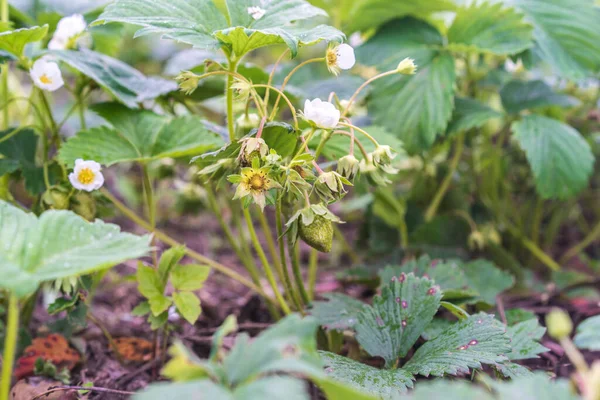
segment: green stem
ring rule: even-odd
[[[219,207],[213,189],[207,185],[205,187],[209,204],[219,223],[224,232],[227,239],[235,253],[242,262],[253,281],[258,286],[260,286],[260,274],[253,260],[245,254],[239,246],[238,246],[231,230],[225,221]]]
[[[315,295],[315,290],[317,277],[318,257],[318,251],[315,249],[311,249],[309,260],[309,271],[308,275],[309,287],[309,296],[312,301]]]
[[[150,224],[153,230],[156,226],[155,208],[154,197],[154,192],[152,183],[148,169],[147,164],[142,164],[143,180],[143,184],[146,201],[147,214],[149,219]]]
[[[235,137],[235,133],[233,107],[233,90],[231,87],[233,83],[234,79],[233,75],[236,71],[237,67],[237,61],[229,60],[229,71],[231,73],[227,75],[226,93],[227,113],[227,123],[230,141],[232,142],[236,139]]]
[[[78,110],[80,122],[80,129],[82,130],[86,130],[87,126],[85,116],[85,112],[86,108],[83,96],[81,94],[77,96],[78,102]]]
[[[188,256],[198,261],[211,267],[217,271],[240,283],[245,286],[254,291],[268,301],[275,303],[275,300],[268,296],[260,287],[236,272],[212,259],[190,249],[185,247],[185,251]],[[185,246],[177,241],[165,233],[158,230],[153,230],[149,223],[137,215],[107,190],[103,188],[101,191],[104,196],[116,206],[123,215],[142,228],[149,232],[152,232],[156,238],[172,247]]]
[[[267,245],[269,251],[275,267],[281,280],[283,281],[283,276],[282,265],[280,261],[279,257],[273,238],[272,232],[264,212],[257,213],[260,224],[264,234]]]
[[[8,309],[8,316],[4,346],[4,352],[2,364],[2,372],[0,384],[0,400],[8,400],[11,386],[13,367],[16,352],[19,321],[19,314],[18,299],[14,294],[10,294]]]
[[[561,259],[561,263],[566,263],[583,250],[599,238],[600,238],[600,222],[598,222],[584,239],[567,250]]]
[[[251,238],[255,250],[261,260],[268,281],[282,310],[286,315],[292,312],[280,292],[269,262],[258,239],[249,210],[246,207],[243,212]]]
[[[305,304],[310,304],[310,298],[307,292],[304,284],[300,267],[299,256],[297,252],[298,243],[293,244],[288,239],[288,252],[292,261],[292,268],[296,284],[301,296],[302,300]]]
[[[61,141],[57,124],[53,116],[52,111],[50,106],[46,95],[43,90],[39,89],[39,96],[48,119],[50,121],[50,125],[52,132],[52,137],[57,150],[61,148]]]
[[[1,86],[2,100],[3,104],[8,104],[9,96],[9,87],[8,83],[9,67],[7,63],[1,67],[0,71],[2,78]],[[1,22],[5,23],[9,23],[9,15],[8,0],[0,0],[0,18]],[[4,130],[8,129],[9,125],[9,111],[8,106],[3,109],[3,128]]]
[[[522,245],[526,248],[540,261],[549,268],[555,271],[561,270],[561,266],[549,256],[542,250],[532,241],[526,237],[515,227],[507,221],[506,222],[507,228],[511,234],[520,240]]]
[[[449,188],[460,161],[464,148],[464,134],[460,134],[457,139],[455,147],[454,155],[451,161],[448,172],[434,197],[425,214],[425,221],[429,222],[434,218],[441,203]]]
[[[284,287],[286,291],[292,299],[297,309],[302,313],[304,313],[303,306],[298,293],[294,289],[289,273],[285,251],[285,246],[283,232],[282,209],[282,200],[278,199],[276,203],[276,225],[280,257],[282,266]]]
[[[352,260],[353,264],[358,264],[362,261],[360,257],[355,251],[345,237],[343,233],[337,225],[338,224],[333,224],[334,234],[337,239],[341,244],[344,250]]]

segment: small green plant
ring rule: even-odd
[[[382,357],[385,362],[384,368],[380,369],[361,363],[356,351],[352,359],[329,352],[321,352],[329,375],[352,386],[384,398],[396,398],[413,386],[414,375],[441,376],[469,373],[470,369],[480,369],[483,364],[490,364],[506,377],[529,376],[529,370],[511,361],[534,357],[547,350],[537,342],[545,332],[534,319],[506,327],[492,315],[481,313],[470,315],[457,305],[441,300],[446,297],[443,290],[430,279],[417,277],[412,273],[401,273],[381,282],[381,295],[375,296],[372,306],[340,294],[329,294],[327,302],[314,302],[311,312],[327,330],[352,331],[356,342],[370,357]],[[434,318],[440,307],[447,309],[459,318],[458,322],[452,323],[440,318]],[[407,357],[420,337],[428,339],[411,356]]]
[[[170,350],[172,358],[162,371],[164,376],[174,381],[174,383],[153,384],[147,390],[136,395],[134,399],[145,400],[160,399],[165,397],[192,398],[200,393],[214,400],[247,399],[259,399],[271,400],[286,398],[302,400],[309,399],[307,385],[303,378],[308,379],[317,385],[325,394],[328,399],[337,399],[350,398],[360,400],[374,400],[375,398],[341,384],[328,378],[323,371],[322,364],[316,348],[316,336],[317,324],[312,318],[291,314],[253,339],[244,333],[238,335],[233,346],[228,352],[223,345],[225,337],[238,329],[235,317],[229,316],[214,335],[209,359],[199,359],[181,343],[176,343]]]

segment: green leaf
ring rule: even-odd
[[[571,391],[569,380],[561,379],[554,381],[549,378],[547,374],[539,372],[531,376],[518,378],[507,382],[501,381],[490,381],[491,386],[496,391],[498,400],[512,400],[516,399],[523,400],[536,400],[540,399],[559,400],[575,400],[580,398]]]
[[[333,379],[341,382],[353,388],[365,391],[384,399],[397,399],[407,392],[407,389],[413,387],[413,375],[408,371],[401,369],[378,369],[351,359],[328,352],[321,351],[320,354],[324,362],[326,374]]]
[[[537,355],[548,351],[550,350],[543,346],[538,342],[543,336],[547,329],[541,326],[536,318],[522,322],[507,328],[507,334],[511,340],[510,345],[511,343],[512,350],[505,355],[511,360],[517,360],[533,358],[538,358]]]
[[[198,380],[196,381],[177,383],[157,383],[149,385],[147,389],[137,393],[131,398],[134,400],[162,400],[170,398],[179,399],[191,399],[198,398],[199,394],[208,399],[215,400],[235,400],[232,394],[229,390],[222,386],[209,380]]]
[[[306,383],[300,379],[283,376],[268,376],[255,381],[250,382],[235,388],[234,393],[235,400],[254,400],[258,399],[273,400],[285,399],[294,400],[311,400],[307,388]]]
[[[156,270],[139,262],[137,272],[138,290],[149,302],[152,313],[155,317],[158,316],[164,312],[172,305],[172,300],[164,295],[164,287],[161,282]]]
[[[349,153],[350,143],[350,137],[343,135],[333,135],[326,143],[322,149],[321,155],[326,158],[332,161],[336,161]],[[379,126],[368,126],[362,128],[374,138],[382,145],[388,145],[402,156],[403,150],[403,145],[401,140],[384,128]],[[367,153],[369,153],[375,150],[375,144],[369,140],[364,140],[360,139]],[[321,137],[319,136],[310,141],[309,146],[312,149],[316,149],[320,142]],[[355,157],[361,161],[363,157],[362,152],[355,150]]]
[[[496,370],[507,378],[514,379],[519,377],[523,377],[532,376],[533,374],[529,369],[519,364],[511,362],[506,362],[495,366]]]
[[[244,333],[237,336],[235,344],[223,362],[223,368],[232,386],[261,375],[277,372],[309,374],[322,373],[320,360],[316,351],[316,344],[315,337],[317,325],[315,320],[310,317],[301,318],[299,315],[291,314],[275,325],[260,334],[257,338],[250,342],[248,335]]]
[[[199,299],[194,293],[188,292],[174,292],[173,295],[173,299],[179,313],[181,315],[191,324],[194,325],[201,313],[202,312]]]
[[[350,399],[355,400],[379,400],[378,398],[367,393],[362,389],[348,386],[343,382],[328,378],[317,380],[313,378],[317,385],[325,395],[327,400],[346,400]]]
[[[212,346],[209,358],[212,361],[216,361],[220,350],[223,344],[223,339],[228,335],[238,330],[238,326],[236,316],[229,315],[221,325],[218,329],[213,336],[212,342]]]
[[[92,79],[128,107],[137,108],[140,103],[144,102],[177,90],[177,84],[173,81],[155,77],[147,77],[139,71],[117,59],[86,49],[75,51],[66,50],[50,52],[54,57]]]
[[[108,268],[126,260],[143,256],[150,251],[149,236],[140,237],[121,232],[118,226],[105,223],[99,220],[91,224],[70,211],[46,211],[39,218],[32,214],[28,214],[7,203],[0,201],[0,241],[3,249],[0,255],[0,270],[2,274],[1,287],[10,291],[21,298],[33,293],[41,282],[85,274]]]
[[[493,316],[483,313],[479,313],[456,323],[449,328],[441,335],[426,343],[418,349],[410,360],[403,368],[414,374],[441,376],[446,374],[455,375],[461,373],[468,373],[470,368],[481,368],[483,364],[497,364],[508,360],[504,354],[511,350],[508,338],[501,323],[495,320]]]
[[[435,338],[447,330],[454,323],[451,321],[443,318],[435,317],[427,326],[423,332],[422,331],[421,337],[425,340],[431,340]]]
[[[171,275],[171,280],[174,288],[180,291],[193,291],[202,288],[210,273],[211,267],[199,265],[176,265],[173,269]]]
[[[327,15],[324,11],[303,0],[273,0],[265,4],[255,0],[223,0],[220,7],[211,0],[174,0],[167,3],[158,3],[152,0],[118,0],[107,7],[95,23],[116,21],[138,25],[144,27],[136,33],[136,37],[153,33],[161,34],[165,38],[189,44],[195,47],[209,50],[223,47],[225,51],[239,59],[248,52],[261,47],[284,42],[290,49],[293,57],[301,44],[312,44],[321,40],[342,41],[345,35],[335,29],[327,26],[318,26],[310,29],[300,25],[289,26],[294,22],[306,20]],[[254,20],[247,11],[249,6],[261,6],[265,11],[264,17]]]
[[[456,7],[455,2],[448,0],[431,0],[425,1],[403,0],[396,0],[392,2],[385,0],[344,0],[341,5],[338,0],[331,1],[329,0],[321,0],[320,3],[332,3],[328,9],[332,15],[337,15],[344,23],[344,32],[364,31],[369,29],[378,27],[391,20],[409,15],[424,19],[434,13],[446,11],[453,11]]]
[[[24,28],[11,31],[0,32],[0,50],[3,50],[19,58],[22,57],[25,47],[29,43],[36,42],[42,40],[46,35],[48,31],[48,25],[38,26],[30,28]]]
[[[0,131],[0,155],[4,156],[0,160],[0,176],[16,171],[20,169],[27,191],[34,195],[40,194],[46,190],[43,174],[43,168],[36,165],[36,157],[38,142],[38,137],[33,130],[29,129],[16,128],[4,131]],[[54,183],[53,174],[50,174],[50,184]],[[13,135],[9,139],[3,140],[1,139],[9,135]],[[20,132],[15,134],[15,129],[20,129]]]
[[[217,379],[217,370],[218,366],[209,361],[201,360],[182,343],[177,339],[174,344],[169,349],[170,359],[161,372],[162,375],[175,382],[196,381],[208,377]]]
[[[143,301],[137,305],[131,312],[132,316],[144,316],[150,313],[151,311],[150,305],[148,301]]]
[[[169,279],[171,271],[184,256],[185,254],[185,246],[176,246],[169,249],[162,253],[159,263],[158,270],[158,275],[160,283],[160,286],[164,289]]]
[[[419,383],[409,399],[414,400],[492,400],[495,398],[492,395],[472,382],[462,381],[455,381],[438,379],[433,381]]]
[[[534,37],[536,44],[533,52],[552,66],[557,73],[566,78],[579,79],[592,75],[600,69],[600,49],[597,45],[600,41],[600,24],[598,24],[598,12],[593,0],[510,0],[509,2],[523,11],[527,18],[534,26]]]
[[[291,125],[281,122],[269,122],[265,124],[263,131],[262,138],[270,148],[275,150],[283,158],[292,156],[297,145],[299,135]],[[258,129],[254,129],[249,133],[252,137],[257,133]]]
[[[357,322],[359,313],[366,304],[349,296],[338,293],[325,293],[322,296],[329,301],[317,301],[313,302],[310,312],[316,319],[320,325],[329,330],[343,330],[353,328]]]
[[[600,316],[594,316],[596,317],[591,317],[582,322],[577,328],[576,333],[574,340],[575,345],[582,349],[586,349],[594,351],[600,350]]]
[[[79,300],[79,296],[77,295],[70,299],[64,298],[60,298],[56,299],[53,303],[49,305],[47,311],[49,315],[53,315],[70,309],[76,305]]]
[[[400,266],[388,266],[379,272],[379,276],[383,285],[403,274],[413,273],[417,276],[430,278],[442,289],[443,295],[445,300],[456,299],[466,299],[476,297],[479,293],[468,286],[467,279],[462,268],[463,264],[460,260],[452,260],[444,261],[436,260],[432,261],[428,256],[423,256],[418,259],[409,260]]]
[[[521,322],[527,321],[531,319],[536,318],[536,314],[532,311],[521,308],[512,308],[514,309],[509,309],[505,311],[505,315],[508,327]]]
[[[389,368],[394,365],[398,357],[404,357],[411,348],[438,310],[442,294],[440,288],[429,279],[415,277],[412,273],[407,275],[403,274],[383,287],[381,295],[374,297],[372,306],[364,306],[358,316],[358,321],[355,326],[357,342],[372,356],[381,356],[386,362],[386,367]]]
[[[148,317],[148,321],[151,325],[151,330],[156,330],[161,328],[165,326],[168,321],[168,311],[166,311],[156,316],[151,313],[150,313]]]
[[[523,15],[510,8],[505,7],[502,3],[474,2],[469,6],[463,7],[457,10],[456,16],[448,32],[449,47],[457,51],[469,51],[502,55],[507,55],[519,53],[527,49],[533,45],[532,38],[532,26],[523,20]]]
[[[462,265],[467,281],[468,286],[476,290],[480,295],[478,300],[482,300],[489,304],[496,304],[496,296],[513,286],[515,282],[513,277],[509,273],[497,268],[492,262],[482,259],[478,259]]]
[[[515,139],[525,152],[532,169],[538,193],[545,199],[553,198],[566,199],[576,194],[585,187],[593,170],[594,158],[590,147],[583,137],[575,129],[556,120],[537,115],[529,115],[512,125]]]
[[[477,100],[469,98],[457,98],[455,100],[455,107],[452,118],[447,130],[448,134],[464,132],[475,128],[479,128],[486,124],[489,120],[503,117],[503,113],[495,110]]]
[[[102,164],[109,165],[121,162],[133,161],[144,162],[167,157],[182,157],[207,151],[223,144],[223,138],[207,130],[199,118],[194,116],[186,116],[170,119],[146,110],[132,110],[116,103],[105,103],[93,106],[92,109],[109,122],[114,128],[102,127],[94,128],[80,133],[66,142],[61,148],[60,157],[67,165],[71,165],[77,158],[92,159]]]
[[[439,135],[443,134],[452,115],[455,87],[455,70],[453,57],[442,50],[443,38],[437,29],[427,23],[410,18],[390,22],[384,26],[367,42],[357,49],[357,57],[363,64],[377,67],[380,72],[395,69],[400,61],[406,57],[414,58],[418,68],[416,75],[408,76],[400,74],[380,79],[373,84],[373,92],[368,105],[376,124],[383,126],[400,138],[408,151],[412,153],[428,149]]]
[[[533,81],[523,81],[513,80],[504,85],[500,92],[504,109],[509,113],[516,114],[524,110],[530,110],[554,105],[567,108],[576,106],[580,103],[578,99],[570,96],[554,92],[551,87],[544,82],[539,80]]]

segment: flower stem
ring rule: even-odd
[[[600,222],[598,222],[585,238],[581,241],[570,248],[566,252],[561,259],[561,263],[565,263],[569,261],[576,255],[582,251],[592,243],[600,237]]]
[[[5,336],[3,362],[2,363],[2,373],[0,383],[0,400],[8,400],[11,386],[13,367],[16,352],[19,321],[19,316],[18,299],[14,294],[10,294],[8,308],[8,316]]]
[[[185,246],[185,251],[188,256],[198,261],[211,267],[217,271],[240,283],[254,291],[271,303],[275,303],[275,300],[268,296],[260,287],[241,275],[220,263],[190,249]],[[165,233],[158,230],[153,230],[149,223],[137,215],[107,190],[102,187],[101,191],[104,196],[115,205],[118,210],[125,216],[142,228],[153,233],[156,238],[173,247],[183,246],[183,244],[177,241]]]
[[[233,75],[236,71],[237,67],[237,61],[229,59],[229,73],[227,76],[226,92],[227,114],[227,121],[229,136],[230,141],[233,142],[235,139],[234,118],[233,111],[233,90],[231,87],[233,83]]]
[[[304,312],[299,293],[294,289],[289,273],[285,251],[285,246],[283,234],[282,209],[282,200],[278,199],[276,203],[276,225],[280,257],[282,266],[283,276],[284,274],[283,281],[286,292],[288,292],[298,310],[304,315]]]
[[[362,84],[355,92],[350,99],[346,107],[342,113],[342,117],[344,117],[348,112],[350,108],[356,99],[356,98],[361,91],[371,83],[376,80],[390,75],[396,74],[399,73],[395,70],[390,70],[390,71],[379,74],[369,79]]]
[[[298,251],[298,243],[293,244],[288,239],[288,252],[292,261],[292,268],[297,287],[300,293],[302,300],[305,304],[310,304],[310,297],[309,297],[304,284],[300,267],[299,256]]]
[[[322,62],[326,59],[322,57],[320,58],[315,58],[307,60],[301,63],[294,68],[290,72],[285,78],[281,87],[280,92],[276,100],[271,114],[269,120],[273,120],[276,114],[278,105],[281,97],[281,93],[283,93],[287,84],[293,75],[301,68],[307,64],[317,62]]]
[[[263,231],[267,245],[269,251],[274,264],[280,278],[283,280],[283,275],[281,263],[279,259],[278,253],[276,249],[272,234],[272,231],[264,212],[257,213],[259,222]]]
[[[258,239],[249,210],[245,207],[243,211],[253,245],[263,265],[269,283],[281,308],[286,315],[292,312],[280,292],[269,262]]]
[[[552,270],[557,271],[561,271],[561,266],[549,256],[532,241],[526,237],[520,232],[518,228],[514,227],[509,221],[505,221],[508,231],[514,236],[521,241],[521,244],[526,248],[540,261],[545,265]]]
[[[299,128],[296,109],[295,108],[287,96],[280,90],[276,88],[269,85],[263,84],[256,84],[252,86],[255,87],[262,87],[273,90],[279,94],[279,97],[283,97],[284,100],[287,104],[292,114],[293,119],[296,130],[300,129]],[[275,116],[273,112],[268,119],[272,122]]]
[[[5,65],[1,66],[0,71],[2,79],[0,87],[1,88],[0,92],[2,93],[2,103],[7,106],[3,109],[3,128],[5,131],[9,126],[9,111],[8,107],[9,93],[8,80],[9,70],[9,66],[6,62]],[[0,21],[4,23],[9,23],[9,15],[8,0],[0,0]]]
[[[53,140],[57,150],[61,148],[61,140],[59,134],[59,130],[55,120],[53,116],[52,111],[50,106],[46,95],[42,89],[38,89],[41,102],[46,113],[51,127]]]
[[[462,155],[464,147],[464,134],[460,134],[457,139],[453,157],[450,164],[449,169],[443,181],[426,211],[425,216],[425,221],[428,222],[434,218],[440,205],[450,186],[453,177],[456,171]]]
[[[260,286],[260,274],[253,260],[245,254],[237,244],[235,239],[229,227],[225,221],[219,208],[214,192],[211,187],[207,186],[205,187],[207,194],[209,204],[224,232],[226,237],[234,251],[244,266],[251,277],[253,282],[258,286]]]
[[[318,251],[315,249],[311,249],[309,260],[309,270],[308,277],[309,285],[308,294],[311,300],[313,300],[315,295],[316,280],[317,276],[318,258]]]
[[[272,82],[278,66],[286,55],[289,53],[290,49],[288,47],[280,56],[277,60],[275,64],[273,65],[267,84],[270,87],[272,84]],[[269,88],[267,88],[264,99],[265,104],[268,104],[268,101],[270,96],[270,92]]]
[[[344,123],[340,122],[339,124],[343,126],[347,127],[351,129],[354,129],[358,131],[367,137],[369,140],[375,144],[375,146],[379,146],[379,144],[376,139],[372,137],[369,133],[364,130],[363,129],[349,123]]]

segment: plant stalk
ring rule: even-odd
[[[268,281],[282,310],[286,314],[290,314],[291,311],[287,303],[283,297],[279,289],[269,262],[258,239],[249,210],[245,207],[243,211],[251,238],[255,250],[261,260]]]
[[[15,357],[19,324],[19,314],[18,299],[15,295],[11,293],[9,299],[8,312],[8,316],[6,328],[6,333],[4,347],[4,352],[2,366],[2,372],[0,384],[0,400],[8,400],[11,386],[13,368]]]
[[[232,74],[236,73],[237,67],[237,61],[229,59],[229,72],[231,72],[227,75],[226,92],[227,114],[227,123],[229,135],[230,142],[232,142],[236,139],[235,134],[233,106],[233,90],[231,87],[233,83],[234,78]]]
[[[293,244],[288,239],[288,252],[292,261],[292,268],[297,287],[300,293],[303,303],[306,305],[310,303],[310,298],[308,294],[304,284],[300,267],[299,256],[297,252],[298,243]]]
[[[282,212],[282,200],[278,199],[276,203],[276,225],[280,257],[282,266],[283,276],[283,281],[286,292],[288,292],[299,312],[304,313],[303,307],[300,296],[294,288],[290,276],[285,251],[285,247],[283,231]]]
[[[454,155],[451,161],[448,172],[425,213],[425,221],[428,222],[432,220],[435,216],[439,207],[449,188],[460,161],[464,148],[464,134],[460,134],[457,139],[454,152]]]

